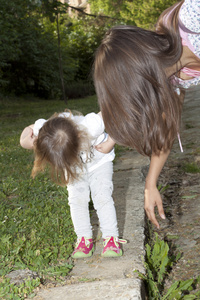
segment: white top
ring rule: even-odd
[[[91,142],[92,147],[91,148],[91,157],[89,162],[85,163],[86,157],[86,153],[82,152],[80,154],[82,160],[84,165],[86,168],[87,172],[90,172],[94,170],[105,163],[109,161],[113,161],[115,157],[114,149],[112,149],[110,153],[105,154],[98,151],[93,147],[107,140],[108,135],[104,132],[105,128],[103,120],[98,114],[94,113],[90,113],[85,116],[74,116],[71,114],[67,112],[62,112],[64,113],[59,114],[59,116],[64,117],[70,117],[77,125],[81,127],[85,127],[89,135],[92,137]],[[45,119],[40,119],[35,122],[33,130],[34,135],[37,137],[40,129],[46,121]]]

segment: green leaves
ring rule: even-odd
[[[172,262],[168,255],[169,249],[169,247],[167,243],[159,239],[157,234],[154,236],[156,237],[155,242],[152,248],[147,244],[146,247],[146,261],[145,265],[150,278],[149,287],[153,297],[158,297],[159,293],[159,289],[163,286],[164,279],[167,272],[167,270],[172,264]],[[152,281],[157,284],[157,289],[152,289],[153,285]],[[155,298],[158,299],[160,298]]]
[[[32,295],[32,293],[36,287],[40,285],[40,279],[38,278],[30,280],[27,280],[23,283],[22,283],[18,286],[15,285],[10,283],[10,279],[6,278],[2,278],[4,279],[0,280],[0,298],[3,299],[7,300],[8,299],[14,300],[18,300],[27,298],[27,295],[34,296],[34,292]]]
[[[199,282],[200,282],[200,278],[196,278],[198,279],[191,279],[183,281],[176,281],[168,290],[166,295],[164,296],[163,296],[162,300],[171,300],[175,299],[177,300],[182,299],[187,300],[198,299],[198,292],[194,294],[185,294],[185,292],[188,293],[188,292],[193,290],[195,285]]]
[[[124,1],[112,0],[89,0],[91,7],[92,12],[98,15],[105,15],[114,18],[118,19],[118,24],[120,21],[128,24],[132,24],[144,28],[153,28],[153,27],[161,13],[167,8],[177,2],[173,0],[139,0],[135,1],[129,0]]]
[[[188,294],[192,291],[195,290],[196,286],[200,281],[200,276],[197,278],[191,279],[184,281],[177,281],[172,284],[165,295],[162,295],[163,288],[165,283],[165,278],[169,273],[170,269],[177,260],[180,259],[180,253],[178,253],[176,257],[169,254],[169,248],[168,244],[164,241],[160,240],[157,233],[155,233],[155,239],[153,245],[146,244],[146,258],[145,263],[146,273],[145,275],[138,272],[140,278],[144,280],[148,287],[149,299],[156,300],[172,300],[176,299],[177,300],[182,299],[187,300],[198,299],[200,292],[192,293],[194,294]]]
[[[1,39],[0,43],[1,47],[0,56],[0,83],[2,82],[3,90],[10,93],[10,92],[14,91],[15,94],[30,93],[41,94],[45,97],[48,97],[52,92],[57,93],[59,88],[60,88],[58,67],[57,44],[52,32],[50,33],[46,32],[43,27],[40,14],[37,12],[38,6],[33,4],[35,2],[28,0],[16,1],[18,0],[8,1],[2,0],[0,6],[0,19],[4,20],[0,23]]]

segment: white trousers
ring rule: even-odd
[[[109,236],[113,236],[118,237],[118,227],[117,223],[116,212],[113,199],[112,197],[113,187],[112,177],[113,173],[113,162],[107,162],[101,166],[93,171],[89,173],[85,173],[80,179],[80,180],[68,185],[67,187],[68,191],[68,199],[70,208],[71,216],[74,227],[75,232],[78,238],[83,236],[88,238],[92,238],[92,227],[90,221],[89,204],[91,195],[92,200],[98,216],[100,224],[100,229],[102,233],[102,237],[105,238]]]

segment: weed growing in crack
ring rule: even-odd
[[[164,241],[159,238],[157,233],[155,233],[153,242],[150,246],[147,242],[146,247],[146,258],[144,263],[146,270],[146,274],[136,271],[139,276],[144,282],[147,288],[149,300],[185,300],[200,299],[200,291],[194,292],[198,283],[200,283],[200,275],[196,278],[183,281],[180,280],[173,283],[167,291],[165,295],[163,295],[165,280],[174,264],[180,259],[181,255],[179,252],[176,256],[172,255],[169,255],[169,247],[168,243]]]

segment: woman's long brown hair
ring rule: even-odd
[[[160,18],[157,28],[157,32],[147,30],[132,26],[117,26],[108,31],[97,51],[94,64],[94,81],[99,103],[106,129],[112,138],[119,144],[135,148],[141,154],[150,156],[153,153],[158,155],[160,151],[170,149],[179,130],[181,111],[181,105],[169,79],[166,74],[166,69],[171,66],[177,63],[182,53],[181,40],[178,31],[178,25],[176,18],[180,5],[175,9],[170,20],[171,27],[164,25]]]

